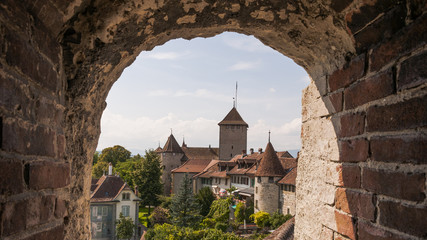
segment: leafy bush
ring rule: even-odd
[[[212,218],[206,218],[202,221],[201,226],[201,228],[204,229],[210,228],[214,228],[216,223],[216,220]]]
[[[196,196],[196,198],[201,206],[200,214],[203,216],[205,216],[209,213],[212,202],[216,199],[215,196],[210,187],[202,187],[204,188],[200,189]]]
[[[260,211],[256,213],[255,213],[250,216],[250,218],[254,220],[254,223],[260,228],[268,227],[270,224],[270,214],[266,212]]]
[[[244,221],[245,217],[245,212],[246,208],[245,204],[244,204],[240,202],[236,206],[236,208],[234,212],[235,219],[238,223],[242,223]]]
[[[170,219],[169,221],[170,215],[168,210],[161,207],[156,207],[153,211],[149,218],[150,223],[152,226],[156,224],[159,224],[170,223]]]
[[[229,215],[230,211],[229,207],[232,201],[231,197],[226,199],[220,199],[213,201],[213,202],[211,206],[209,214],[207,216],[216,220],[216,222],[227,222],[228,224]]]
[[[215,225],[215,229],[219,230],[223,232],[226,232],[228,227],[229,226],[225,223],[221,222],[217,222]]]
[[[145,236],[145,240],[166,240],[164,239],[171,240],[244,240],[232,233],[224,233],[220,230],[214,229],[205,229],[196,231],[191,228],[185,227],[179,227],[168,224],[161,225],[157,225],[153,228],[148,230]]]

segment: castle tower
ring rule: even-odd
[[[255,212],[264,211],[272,214],[280,209],[279,207],[280,195],[280,189],[277,183],[285,174],[285,170],[284,170],[276,153],[270,141],[268,143],[263,156],[257,167],[255,175],[255,192],[254,196],[255,200]]]
[[[161,154],[160,157],[163,170],[162,179],[163,184],[164,182],[164,194],[168,197],[171,193],[171,181],[172,183],[171,174],[171,170],[172,170],[178,167],[182,164],[181,159],[183,158],[184,154],[183,150],[181,148],[174,137],[172,132],[170,136],[169,136],[167,141],[160,154]]]
[[[248,125],[242,118],[235,107],[233,107],[223,120],[217,124],[220,126],[219,141],[219,160],[230,160],[234,155],[241,154],[243,150],[246,151],[247,147],[247,131]]]

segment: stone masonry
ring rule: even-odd
[[[108,92],[123,70],[133,62],[139,53],[176,38],[212,37],[227,30],[254,36],[270,47],[287,56],[306,69],[313,81],[303,92],[302,129],[302,148],[298,165],[295,239],[414,239],[427,238],[425,223],[427,216],[426,183],[427,165],[427,45],[427,3],[422,0],[312,0],[291,1],[221,0],[146,0],[111,1],[103,0],[3,0],[0,4],[0,239],[89,239],[89,198],[91,163],[100,133],[100,121]],[[151,81],[142,76],[141,81]]]

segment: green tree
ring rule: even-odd
[[[122,213],[120,213],[119,219],[120,220],[116,221],[116,230],[117,234],[116,234],[118,239],[128,239],[132,238],[135,227],[136,227],[131,218],[128,218],[124,217]]]
[[[162,189],[161,176],[162,174],[160,164],[160,157],[153,150],[145,151],[145,156],[135,167],[135,171],[131,174],[133,178],[133,183],[138,187],[139,191],[139,197],[141,198],[141,202],[142,206],[148,205],[149,209],[148,214],[150,215],[151,206],[156,206],[160,203],[158,195],[162,194]]]
[[[212,202],[211,208],[209,213],[207,216],[212,218],[216,220],[218,222],[223,222],[228,223],[230,211],[229,207],[232,202],[232,198],[230,197],[229,197],[225,199],[219,199]]]
[[[169,219],[170,217],[169,211],[166,209],[159,206],[155,208],[149,218],[150,224],[153,226],[157,224],[171,223]]]
[[[214,194],[210,188],[211,187],[202,187],[204,188],[200,189],[196,196],[196,198],[201,206],[200,214],[203,216],[205,216],[209,213],[212,202],[216,199]]]
[[[250,218],[254,220],[254,222],[259,228],[263,228],[269,226],[270,222],[270,214],[266,212],[262,211],[258,211],[260,212],[255,213],[250,216]]]
[[[172,222],[176,225],[180,227],[185,227],[194,225],[202,219],[199,213],[200,206],[197,201],[193,194],[192,187],[192,182],[190,178],[185,173],[183,181],[181,185],[179,193],[175,195],[172,199],[172,203],[170,206],[170,213],[172,218]]]
[[[270,224],[272,229],[276,229],[282,225],[284,223],[291,218],[292,218],[292,215],[289,214],[285,215],[282,214],[278,211],[272,214],[270,218]]]
[[[244,203],[240,202],[236,205],[236,208],[234,214],[235,218],[238,223],[243,223],[245,219],[246,208]]]
[[[98,161],[106,162],[107,163],[111,162],[114,167],[119,162],[124,162],[130,158],[131,154],[131,152],[119,145],[115,145],[114,147],[110,147],[103,149],[99,157]]]
[[[94,165],[98,162],[100,153],[97,151],[95,151],[93,158],[93,164],[91,165]]]
[[[130,187],[132,189],[134,188],[133,177],[133,173],[137,167],[137,164],[142,161],[142,157],[138,154],[125,161],[126,162],[118,162],[114,168],[113,170],[119,174],[119,175]]]
[[[99,178],[105,174],[108,174],[108,169],[109,163],[101,161],[98,161],[92,168],[92,176],[95,178]]]

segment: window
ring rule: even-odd
[[[95,207],[92,207],[91,211],[92,209],[91,213],[92,211],[92,216],[95,217],[98,215],[98,207],[94,206]]]
[[[290,210],[291,209],[287,208],[287,214],[290,214]]]
[[[229,184],[228,183],[228,179],[226,177],[225,181],[225,185]]]
[[[258,183],[261,183],[261,177],[258,177],[257,179]]]
[[[254,187],[255,183],[255,179],[251,179],[251,187]]]
[[[122,200],[130,200],[130,193],[123,193],[122,196]]]
[[[258,188],[257,186],[255,190],[256,194],[258,194]]]
[[[232,144],[231,149],[234,149],[234,146]]]
[[[128,217],[129,217],[130,211],[130,206],[126,205],[125,205],[123,206],[122,207],[122,212],[123,216]]]
[[[255,208],[259,209],[258,208],[258,200],[256,200],[255,204]]]
[[[274,182],[274,178],[273,177],[269,177],[268,181],[269,183],[273,183]]]
[[[101,213],[100,215],[98,211],[98,215],[107,216],[108,214],[108,207],[104,206],[99,208],[101,208]]]

